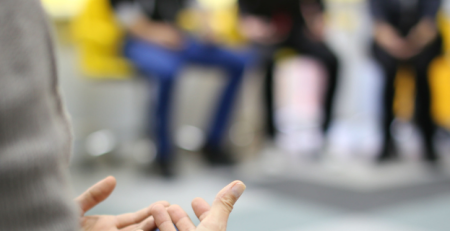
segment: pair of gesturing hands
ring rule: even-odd
[[[80,224],[83,231],[152,231],[158,228],[161,231],[176,231],[174,223],[179,231],[225,231],[227,226],[228,217],[232,210],[235,203],[245,190],[245,185],[240,181],[234,181],[220,191],[211,206],[202,198],[195,198],[192,202],[192,207],[201,224],[196,227],[187,214],[179,205],[171,205],[166,201],[156,202],[148,207],[136,212],[115,216],[105,215],[85,216],[84,214],[92,208],[107,198],[113,191],[116,185],[116,181],[114,177],[107,177],[90,188],[75,200],[80,207],[81,211],[80,218]]]

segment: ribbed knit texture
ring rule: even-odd
[[[72,231],[79,230],[78,226],[77,211],[74,207],[69,190],[67,178],[68,163],[71,147],[71,134],[58,91],[54,55],[46,17],[38,0],[0,0],[0,231]]]

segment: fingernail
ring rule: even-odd
[[[242,195],[246,188],[245,184],[241,183],[243,182],[239,182],[235,184],[232,188],[232,192],[235,197],[238,198]]]

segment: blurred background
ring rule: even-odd
[[[281,0],[277,1],[227,0],[157,1],[151,0],[41,0],[53,24],[60,68],[60,84],[74,128],[75,142],[71,165],[73,188],[76,193],[80,193],[97,181],[109,175],[117,177],[118,186],[111,198],[91,213],[117,214],[136,210],[158,200],[167,200],[181,205],[194,218],[189,204],[192,199],[200,196],[211,202],[218,191],[232,180],[239,179],[247,183],[247,190],[237,204],[230,218],[229,230],[327,230],[438,231],[449,230],[450,196],[450,1],[420,0]]]

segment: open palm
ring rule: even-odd
[[[211,207],[203,198],[195,198],[192,202],[192,207],[196,215],[200,221],[200,224],[196,227],[187,214],[179,205],[172,205],[167,208],[162,204],[155,204],[151,209],[156,224],[160,231],[176,231],[174,224],[178,229],[180,231],[226,231],[229,214],[231,213],[234,205],[246,188],[244,184],[240,181],[235,181],[224,188],[218,193]]]
[[[169,206],[169,203],[164,201],[154,203],[148,207],[136,212],[114,216],[110,215],[102,215],[84,216],[85,213],[106,199],[113,191],[116,185],[116,181],[114,177],[107,177],[90,188],[76,199],[74,200],[79,204],[81,211],[80,224],[83,231],[138,231],[136,230],[151,231],[157,228],[151,213],[153,207],[157,205],[165,208]]]

